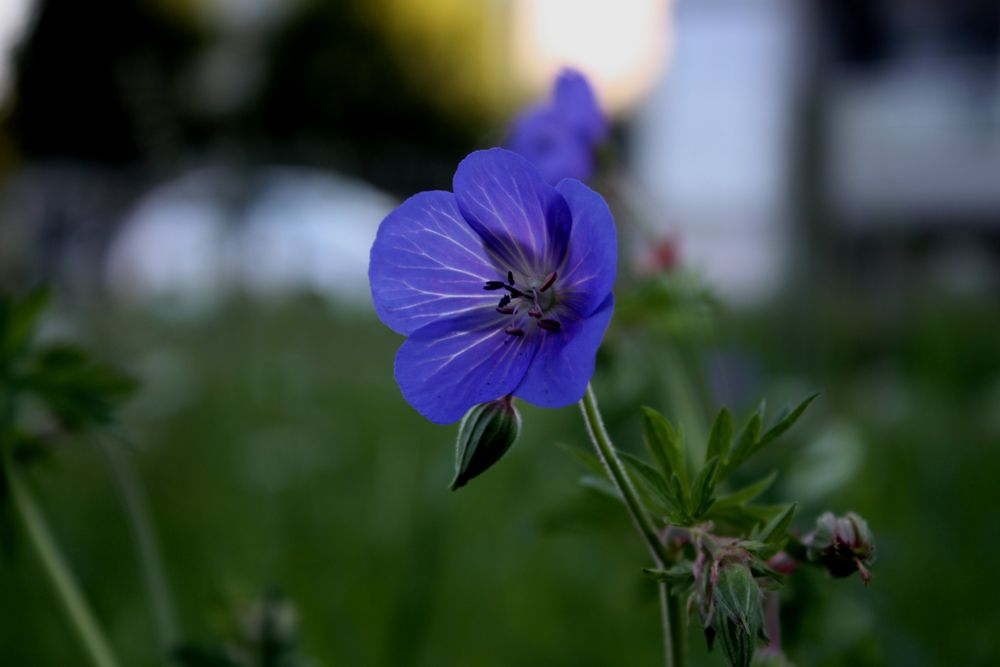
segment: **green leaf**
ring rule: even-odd
[[[780,436],[788,430],[802,415],[809,406],[819,395],[819,393],[814,393],[801,402],[796,407],[779,418],[776,423],[767,430],[756,445],[754,449],[754,453]]]
[[[34,335],[38,319],[49,300],[49,291],[43,287],[32,291],[23,297],[19,299],[9,297],[0,299],[0,364],[7,362],[21,352],[28,344]]]
[[[652,579],[659,582],[663,582],[675,585],[682,585],[691,583],[693,579],[692,566],[690,562],[687,562],[674,565],[667,569],[644,568],[642,572]]]
[[[712,423],[710,434],[708,440],[705,459],[706,463],[713,457],[717,457],[720,462],[724,463],[729,453],[731,446],[733,434],[733,423],[731,414],[727,408],[723,407],[718,413]]]
[[[716,475],[721,462],[717,456],[710,459],[698,474],[692,485],[691,496],[694,507],[692,512],[693,518],[697,519],[707,512],[715,500],[714,495]]]
[[[597,476],[607,477],[607,472],[597,455],[589,451],[582,448],[564,443],[556,443],[557,447],[573,455],[580,462]]]
[[[772,471],[769,475],[759,480],[741,488],[734,492],[716,499],[716,507],[723,507],[744,505],[746,503],[756,498],[770,487],[777,477],[777,471]]]
[[[726,478],[732,472],[737,469],[748,460],[755,450],[756,444],[759,438],[761,427],[761,419],[759,413],[754,413],[748,422],[743,431],[737,444],[733,449],[731,457],[727,462],[722,472],[719,476],[720,480]]]
[[[645,443],[651,455],[663,472],[664,476],[668,477],[672,474],[677,474],[686,489],[688,481],[685,458],[683,433],[676,431],[667,419],[653,408],[643,407],[643,426]]]
[[[658,502],[669,513],[673,515],[683,513],[685,508],[683,497],[677,498],[676,490],[670,482],[654,467],[630,453],[619,450],[619,454],[624,461],[635,474],[654,501]]]
[[[792,503],[785,508],[782,512],[769,521],[767,525],[754,535],[753,539],[772,546],[776,553],[787,539],[787,533],[798,504]],[[770,553],[767,557],[774,554]]]
[[[113,367],[96,362],[82,349],[74,345],[60,344],[44,347],[35,359],[24,380],[25,387],[40,398],[47,408],[66,430],[80,430],[90,426],[107,424],[113,420],[116,409],[135,389],[136,382]]]
[[[740,532],[748,532],[766,523],[783,510],[785,506],[728,505],[716,501],[707,512],[705,517],[721,525],[734,528]]]

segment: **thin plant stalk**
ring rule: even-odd
[[[148,507],[135,472],[119,447],[98,438],[97,445],[106,459],[119,493],[120,498],[136,547],[139,564],[150,601],[156,632],[164,657],[175,647],[178,637],[173,602]]]
[[[41,509],[11,458],[5,455],[4,466],[12,499],[24,523],[30,542],[35,549],[70,622],[77,634],[91,661],[95,667],[120,667],[118,662],[105,635],[84,596],[64,557],[54,539]]]
[[[592,387],[588,385],[586,392],[580,404],[585,424],[598,456],[607,471],[612,482],[622,498],[636,528],[647,547],[658,569],[665,569],[673,560],[660,538],[652,522],[642,506],[636,492],[605,428]],[[659,585],[660,601],[667,667],[684,667],[686,663],[685,633],[686,625],[683,608],[678,597],[670,595],[668,583],[662,581]]]

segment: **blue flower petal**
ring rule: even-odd
[[[540,341],[538,350],[526,375],[514,395],[539,407],[554,408],[566,406],[581,399],[594,372],[596,353],[613,314],[614,297],[609,293],[605,300],[591,316],[585,319],[568,322],[564,320],[562,329],[558,332],[546,332],[538,337]]]
[[[536,168],[523,157],[505,149],[494,148],[472,153],[459,164],[454,177],[453,185],[458,205],[465,218],[484,240],[490,250],[511,269],[535,277],[542,277],[563,261],[571,224],[569,210],[561,195],[542,179]]]
[[[554,107],[559,115],[585,140],[592,145],[602,142],[607,133],[607,121],[599,105],[595,94],[587,80],[580,72],[570,69],[564,69],[556,80],[554,91]]]
[[[476,313],[430,324],[414,332],[399,349],[395,363],[395,376],[405,398],[424,417],[436,423],[450,423],[458,420],[474,405],[496,399],[509,394],[520,384],[536,352],[539,337],[515,337],[504,331],[507,316]]]
[[[589,179],[593,172],[593,157],[590,145],[567,125],[562,117],[548,107],[536,107],[523,112],[515,122],[512,129],[509,146],[512,150],[522,155],[537,167],[544,180],[553,186],[564,178]]]
[[[567,304],[583,317],[587,317],[600,306],[612,289],[616,277],[617,261],[617,239],[614,219],[605,201],[601,196],[579,181],[567,179],[559,183],[556,189],[562,194],[571,211],[573,222],[568,251],[564,263],[557,269],[559,297],[560,301]]]
[[[483,287],[486,280],[502,279],[506,272],[500,272],[488,256],[481,239],[464,220],[451,193],[435,191],[419,193],[407,200],[384,219],[380,226],[370,254],[369,281],[376,312],[385,324],[401,334],[409,334],[431,322],[477,310],[492,311],[499,297],[493,292],[484,292]]]

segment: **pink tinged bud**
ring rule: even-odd
[[[817,519],[816,528],[803,539],[809,559],[821,563],[833,577],[840,578],[849,576],[855,572],[859,572],[863,582],[868,586],[872,576],[869,568],[875,559],[876,553],[873,536],[865,520],[852,511],[838,518],[828,511]]]

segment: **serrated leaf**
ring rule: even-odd
[[[675,472],[670,479],[670,488],[673,494],[674,499],[681,507],[684,518],[683,523],[689,523],[688,519],[692,516],[693,510],[691,498],[687,488]]]
[[[776,439],[790,428],[802,415],[809,406],[819,395],[819,393],[814,393],[801,402],[793,409],[782,415],[760,438],[754,449],[754,453],[763,447]]]
[[[710,508],[714,501],[715,481],[720,462],[717,456],[710,459],[697,475],[692,485],[691,495],[694,508],[692,514],[695,519],[699,518]]]
[[[706,463],[713,457],[717,457],[719,461],[724,463],[728,456],[732,444],[733,430],[732,416],[727,407],[723,407],[717,414],[712,424],[708,440],[705,459]]]
[[[736,491],[724,496],[717,498],[716,505],[724,507],[742,505],[753,500],[766,491],[773,483],[778,475],[777,471],[772,471],[769,475],[755,482],[741,488]]]
[[[643,421],[644,441],[651,455],[661,469],[665,477],[676,473],[686,488],[688,479],[687,474],[684,447],[683,433],[676,430],[666,418],[654,409],[647,407],[643,407]]]
[[[619,454],[654,501],[675,518],[684,513],[685,507],[682,499],[678,500],[671,483],[654,467],[630,453],[619,450]]]
[[[739,440],[733,449],[732,453],[723,470],[719,476],[720,480],[726,478],[732,472],[737,469],[749,459],[755,450],[756,445],[760,435],[761,425],[760,413],[754,413],[743,430]]]

